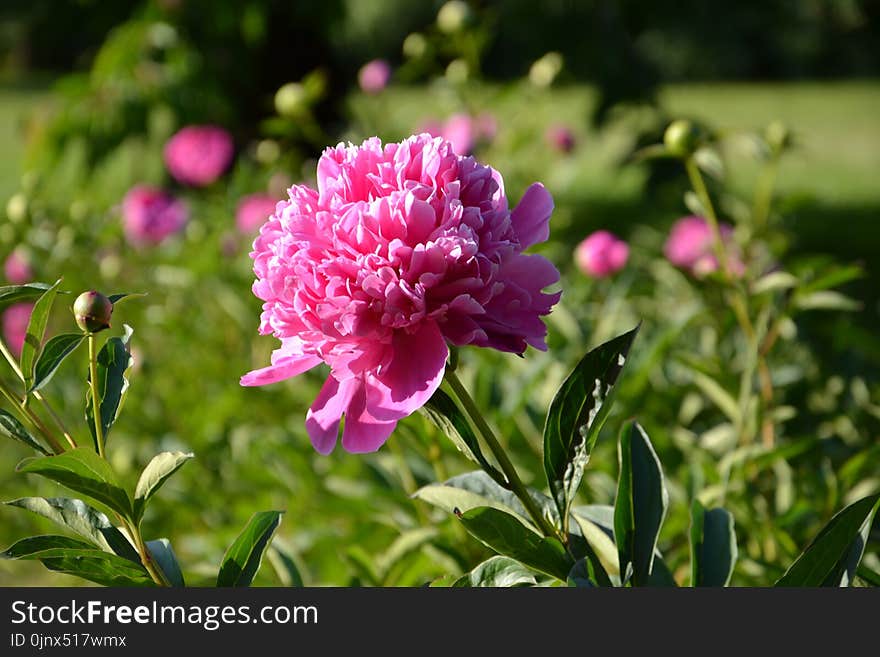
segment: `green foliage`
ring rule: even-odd
[[[224,587],[246,587],[250,585],[260,566],[264,554],[274,533],[280,524],[282,512],[276,511],[256,512],[246,526],[227,550],[223,558],[217,580],[217,586]]]

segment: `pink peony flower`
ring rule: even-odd
[[[359,86],[365,93],[374,94],[378,93],[386,87],[391,74],[391,68],[387,61],[380,59],[376,59],[367,63],[359,70],[358,77]]]
[[[188,211],[185,204],[163,190],[145,185],[139,185],[132,188],[125,196],[122,207],[124,228],[127,239],[136,246],[159,244],[170,235],[180,231],[186,224],[188,217]]]
[[[553,199],[540,183],[531,185],[516,208],[510,212],[499,172],[457,154],[449,142],[423,133],[384,147],[378,137],[367,140],[360,147],[339,145],[325,150],[317,166],[318,190],[295,184],[289,191],[290,200],[279,203],[274,216],[262,227],[251,254],[257,279],[252,291],[264,301],[260,333],[278,336],[282,345],[272,353],[271,365],[244,375],[242,385],[264,385],[296,376],[323,362],[330,366],[329,376],[308,413],[305,425],[314,447],[324,455],[334,450],[343,414],[342,447],[350,452],[373,452],[384,443],[399,421],[429,400],[443,378],[449,344],[490,347],[520,354],[530,345],[544,351],[546,328],[542,320],[562,294],[542,291],[559,280],[558,270],[541,255],[525,255],[523,250],[548,238]]]
[[[576,141],[573,132],[566,126],[558,124],[549,126],[545,133],[545,139],[550,146],[559,151],[565,153],[569,153],[574,149]]]
[[[209,125],[191,125],[179,130],[166,144],[164,150],[164,160],[171,175],[180,183],[197,187],[208,185],[218,179],[225,171],[233,158],[234,146],[232,138],[227,131],[217,126]]]
[[[714,250],[711,229],[705,218],[697,216],[688,216],[679,220],[674,224],[664,247],[664,254],[671,263],[689,271],[695,276],[703,277],[717,270],[719,266]],[[720,223],[719,230],[727,254],[730,271],[733,276],[739,277],[745,273],[745,266],[733,239],[733,228],[729,224]]]
[[[21,249],[17,248],[11,252],[4,262],[4,274],[7,281],[14,285],[20,285],[25,283],[33,278],[33,272],[31,268],[29,260]]]
[[[3,313],[2,318],[3,339],[16,357],[20,357],[22,348],[24,343],[31,314],[35,305],[29,301],[10,305]]]
[[[607,231],[601,230],[593,233],[583,240],[577,247],[575,253],[576,262],[580,269],[587,275],[598,278],[606,277],[617,272],[625,266],[629,255],[629,248],[626,242]]]
[[[436,137],[440,137],[452,143],[455,153],[459,155],[470,155],[478,141],[491,142],[497,134],[497,123],[494,117],[488,113],[484,113],[475,118],[466,114],[458,113],[450,116],[444,123],[431,118],[421,124],[420,131]]]
[[[249,234],[254,232],[273,215],[277,202],[276,198],[267,194],[251,194],[241,198],[238,204],[236,212],[236,226],[241,233]]]

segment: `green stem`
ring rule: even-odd
[[[34,391],[32,394],[44,407],[47,412],[56,424],[64,437],[70,446],[75,449],[77,445],[61,419],[51,406],[46,398],[38,391]],[[24,376],[16,360],[9,350],[4,341],[0,338],[0,351],[21,381],[24,381]]]
[[[688,156],[684,161],[688,176],[705,212],[707,222],[712,236],[713,248],[720,267],[727,280],[731,281],[731,274],[725,248],[721,236],[718,219],[707,188],[697,165],[692,156]]]
[[[90,385],[93,407],[96,443],[98,455],[105,459],[104,441],[97,376],[97,362],[96,341],[94,333],[88,333],[88,339],[90,381]]]
[[[19,401],[13,393],[1,380],[0,382],[0,391],[10,404],[21,411],[22,415],[32,426],[36,431],[40,433],[55,454],[59,454],[65,451],[64,447],[57,441],[39,417],[33,411]]]
[[[480,433],[484,441],[496,459],[510,486],[510,490],[515,494],[545,536],[559,537],[559,533],[543,515],[516,472],[515,468],[473,400],[454,372],[447,370],[445,377],[468,415]]]
[[[764,168],[756,186],[755,198],[753,208],[753,226],[756,233],[763,231],[768,222],[773,193],[777,177],[779,160],[779,155],[774,153]]]
[[[135,548],[139,555],[143,565],[155,583],[162,588],[172,586],[160,568],[156,568],[154,561],[144,541],[139,528],[136,524],[130,522],[121,516],[116,515],[129,532],[135,543]]]

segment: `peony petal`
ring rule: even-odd
[[[307,432],[316,451],[324,455],[328,454],[333,451],[337,440],[342,413],[347,413],[349,405],[356,392],[363,389],[362,381],[355,379],[348,379],[340,383],[329,375],[320,392],[307,413],[306,424]]]
[[[279,358],[273,365],[252,371],[241,377],[240,386],[260,386],[275,383],[298,375],[314,367],[322,362],[320,358],[310,355],[300,355],[298,356],[287,356]]]
[[[384,421],[397,420],[410,414],[425,404],[440,384],[444,375],[448,349],[444,338],[435,322],[425,322],[416,333],[409,334],[404,331],[396,331],[392,343],[393,360],[376,375],[367,375],[367,406],[371,416]]]
[[[367,410],[367,387],[362,385],[357,387],[347,409],[342,440],[343,448],[350,453],[363,453],[376,451],[384,444],[393,431],[397,424],[397,420],[385,421],[376,420]]]
[[[553,198],[541,183],[534,183],[526,191],[519,203],[511,214],[511,222],[523,249],[537,243],[546,241],[549,237],[549,220],[554,208]]]

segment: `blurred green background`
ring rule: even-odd
[[[797,347],[785,352],[785,403],[797,411],[780,436],[780,445],[799,448],[742,466],[731,492],[747,563],[735,582],[750,583],[777,574],[855,485],[865,494],[880,487],[878,464],[880,249],[880,3],[869,0],[708,4],[699,2],[512,0],[461,3],[444,17],[445,3],[400,0],[68,2],[6,0],[0,10],[0,194],[5,210],[0,228],[0,258],[26,244],[39,281],[64,277],[64,290],[148,291],[119,309],[119,321],[134,326],[137,367],[127,405],[110,444],[111,459],[131,479],[158,449],[191,448],[197,456],[163,491],[144,523],[148,534],[172,538],[190,583],[208,583],[225,547],[254,510],[287,509],[279,536],[310,584],[420,584],[445,572],[466,570],[485,551],[436,511],[408,497],[418,486],[468,470],[468,463],[419,416],[408,418],[378,454],[317,456],[304,436],[303,419],[323,377],[314,373],[265,389],[240,389],[238,376],[267,362],[274,341],[256,336],[260,304],[250,293],[249,237],[234,233],[235,206],[241,195],[309,181],[323,146],[372,136],[394,141],[456,113],[494,116],[497,132],[474,147],[477,157],[500,171],[513,201],[534,179],[544,182],[557,201],[550,242],[541,249],[562,271],[563,302],[550,319],[550,355],[527,353],[525,361],[466,349],[463,372],[532,483],[543,486],[538,449],[542,410],[569,367],[586,348],[645,320],[632,367],[586,481],[583,502],[610,503],[616,467],[613,438],[621,419],[637,415],[651,432],[673,485],[667,548],[674,568],[687,563],[681,542],[689,495],[717,483],[723,454],[699,441],[720,423],[703,391],[669,365],[681,351],[723,358],[682,313],[702,296],[659,257],[665,232],[687,210],[681,199],[687,180],[665,163],[632,163],[633,151],[660,138],[669,119],[685,115],[736,137],[781,120],[793,132],[794,147],[780,163],[777,192],[779,235],[772,247],[792,263],[840,262],[862,264],[864,275],[844,287],[860,306],[854,313],[807,313],[797,319]],[[134,182],[167,183],[160,147],[176,128],[206,121],[229,129],[239,150],[236,164],[224,180],[189,197],[193,213],[185,235],[151,251],[133,249],[122,240],[118,204]],[[576,242],[601,227],[631,241],[633,254],[627,271],[613,281],[590,281],[572,263]],[[747,201],[761,167],[745,140],[725,142],[725,193]],[[6,444],[0,456],[0,498],[58,493],[52,485],[13,472],[26,450]],[[50,390],[70,424],[80,423],[83,364],[66,363]],[[0,586],[75,583],[32,564],[0,561]],[[279,114],[275,92],[290,81],[318,91],[302,115]],[[391,63],[391,85],[376,95],[357,88],[358,69],[374,57]],[[14,509],[0,509],[0,544],[49,526]],[[546,129],[561,124],[574,134],[575,148],[564,154],[547,142]],[[534,67],[549,52],[559,53],[561,66],[547,82]],[[61,303],[51,325],[57,332],[73,327]],[[257,584],[277,583],[271,568],[262,569]],[[499,381],[501,367],[516,375]]]

